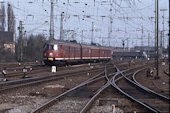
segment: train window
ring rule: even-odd
[[[65,47],[65,51],[68,52],[69,52],[69,48],[67,47]]]
[[[58,45],[58,50],[61,50],[61,45]]]
[[[49,44],[47,44],[44,46],[44,50],[48,50],[49,48]]]
[[[86,48],[84,48],[83,51],[84,53],[88,53],[90,50]]]
[[[50,50],[54,50],[54,45],[50,45]]]

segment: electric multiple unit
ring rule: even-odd
[[[62,63],[70,63],[87,62],[95,62],[105,60],[110,60],[111,58],[111,49],[107,47],[95,46],[88,45],[75,43],[71,42],[61,41],[55,40],[54,40],[47,42],[44,46],[43,57],[43,61],[44,59],[45,64],[49,65],[54,64],[56,65]]]

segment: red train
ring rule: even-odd
[[[95,62],[105,60],[110,60],[111,58],[111,49],[110,49],[106,47],[94,46],[81,44],[70,42],[55,40],[54,40],[47,42],[44,46],[43,57],[44,63],[48,65],[52,65],[65,64],[74,63],[91,62]]]

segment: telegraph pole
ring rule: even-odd
[[[156,25],[157,21],[157,12],[156,14],[157,10],[157,0],[155,0],[155,67],[156,69],[156,65],[157,59],[156,61],[157,52],[156,54],[157,48],[156,50],[157,40],[157,23]]]
[[[142,23],[142,28],[141,33],[142,31],[141,42],[141,50],[143,53],[143,25]]]
[[[150,39],[149,41],[150,35],[150,33],[148,33],[148,44],[147,55],[148,59],[149,57],[149,45]]]
[[[50,19],[50,36],[49,40],[53,40],[54,38],[54,14],[53,9],[54,5],[53,0],[51,0],[51,6]]]
[[[160,44],[160,53],[162,57],[163,55],[163,31],[159,32],[161,33],[160,36],[161,36],[160,39],[161,37]]]
[[[112,31],[112,26],[113,20],[111,16],[110,18],[110,25],[108,37],[109,46],[110,46],[110,42]]]
[[[63,16],[64,12],[61,13],[60,28],[60,40],[64,40],[63,31],[63,21],[64,17],[63,19],[64,15]]]
[[[108,41],[110,47],[110,41],[112,34],[112,25],[113,21],[112,14],[112,3],[109,5],[111,6],[110,11],[110,26],[109,28]]]
[[[83,35],[84,37],[83,33],[83,29],[82,31],[81,42],[82,44],[83,42]]]
[[[126,41],[127,39],[127,51],[129,47],[129,37],[127,37]]]
[[[91,35],[91,45],[93,42],[93,38],[94,26],[94,22],[92,22],[92,28],[91,32],[92,30]]]
[[[157,63],[156,70],[157,70],[156,73],[156,79],[160,78],[159,77],[159,60],[158,62],[159,56],[159,54],[158,45],[159,47],[158,42],[158,38],[160,37],[158,37],[159,23],[158,24],[159,20],[159,1],[157,0],[157,48],[156,52],[157,56],[156,54],[157,58],[157,62],[156,65]]]
[[[10,15],[10,13],[8,10],[8,27],[8,32],[10,32],[10,17],[9,19]],[[10,6],[11,7],[9,3],[8,5],[8,9],[9,10],[10,10]]]
[[[22,38],[23,34],[22,32],[24,28],[22,25],[22,21],[20,21],[19,24],[18,31],[19,29],[19,34],[18,47],[18,61],[21,62],[23,61],[23,42]]]
[[[170,46],[169,48],[170,42],[170,1],[169,3],[169,22],[168,20],[169,24],[169,34],[168,32],[169,40],[168,49],[169,49],[168,62],[170,60],[169,56],[170,58]],[[170,72],[170,62],[169,64],[169,74]]]
[[[162,25],[163,23],[163,29],[162,36],[163,41],[162,45],[164,49],[164,30],[165,32],[164,27],[164,12],[168,10],[166,9],[161,9],[159,10],[163,12],[163,17],[162,15],[163,20]]]

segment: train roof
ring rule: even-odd
[[[48,41],[47,42],[47,43],[54,44],[61,44],[74,45],[78,45],[76,46],[80,45],[80,44],[73,42],[66,41],[60,40],[50,40]]]
[[[86,47],[99,48],[106,49],[110,49],[110,47],[108,47],[97,45],[83,44],[78,43],[75,41],[67,41],[63,40],[65,41],[61,40],[50,40],[48,41],[47,42],[47,43],[54,44],[64,44],[76,46],[81,46]]]

